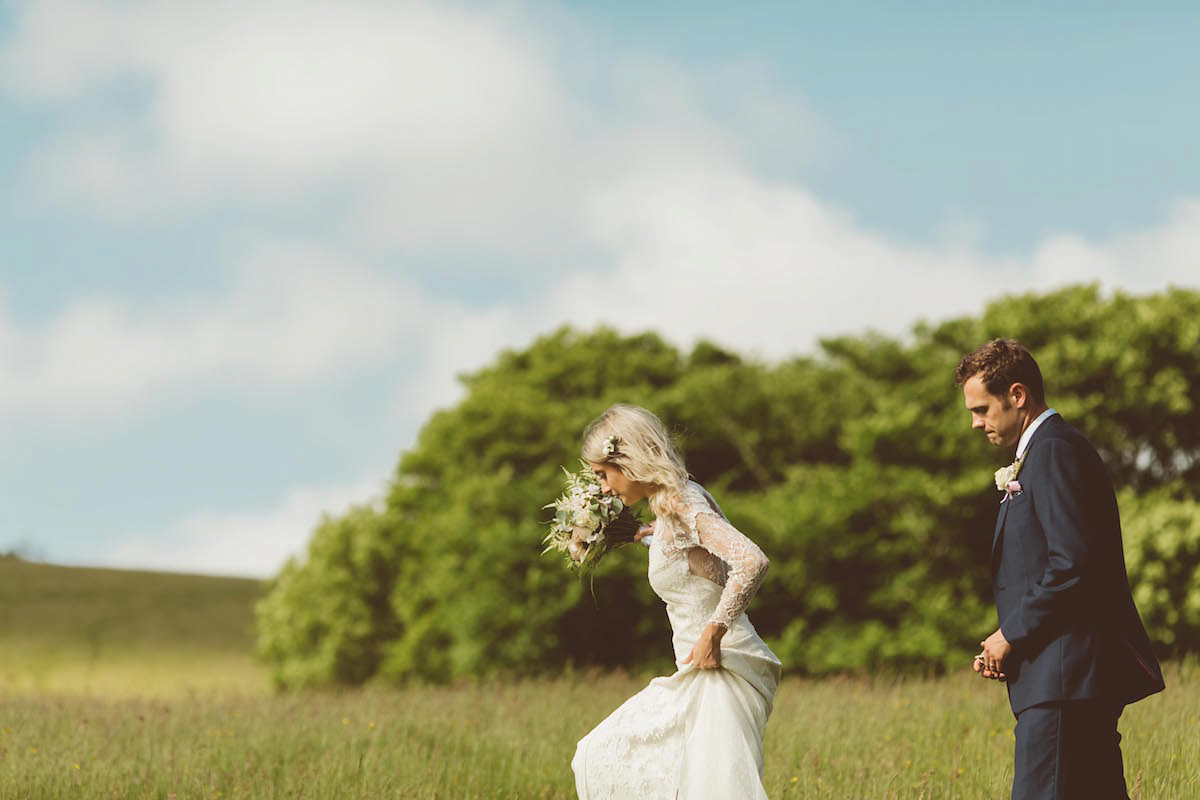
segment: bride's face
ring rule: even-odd
[[[626,506],[631,505],[647,497],[651,494],[653,487],[649,484],[631,480],[617,467],[613,464],[605,462],[588,462],[590,466],[599,479],[602,490],[606,493],[616,495]]]

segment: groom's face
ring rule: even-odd
[[[973,429],[983,430],[992,444],[1002,447],[1014,446],[1018,443],[1022,429],[1021,424],[1022,420],[1021,411],[1017,403],[1007,396],[1002,397],[989,393],[980,375],[974,375],[963,384],[963,390],[966,407],[971,412]]]

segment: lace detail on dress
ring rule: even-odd
[[[623,704],[604,723],[580,742],[572,766],[588,791],[580,797],[669,799],[675,800],[675,792],[663,767],[667,765],[677,765],[682,757],[682,740],[677,734],[685,730],[688,707],[675,692],[657,682],[653,683]]]
[[[689,572],[724,587],[719,603],[708,622],[723,625],[727,628],[744,612],[763,580],[769,565],[768,559],[757,545],[730,524],[709,494],[697,483],[689,482],[681,496],[679,506],[684,525],[672,525],[672,535],[664,545],[665,554],[687,550],[686,567]]]
[[[610,715],[579,742],[572,764],[580,800],[767,800],[760,777],[763,764],[762,738],[779,678],[781,664],[741,613],[761,578],[767,561],[758,549],[724,520],[718,507],[697,484],[689,484],[677,506],[657,521],[648,557],[647,574],[652,588],[665,604],[672,631],[672,646],[678,670],[669,677],[657,678]],[[683,663],[709,618],[730,626],[721,644],[721,669],[699,670]]]

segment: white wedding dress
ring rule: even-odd
[[[579,742],[572,766],[580,800],[731,800],[767,798],[762,785],[763,755],[762,739],[780,675],[781,663],[761,639],[744,613],[769,564],[761,550],[727,521],[711,497],[700,485],[689,481],[683,496],[684,525],[658,520],[650,546],[648,576],[652,588],[664,601],[673,632],[673,648],[678,669],[672,676],[655,678],[646,688],[628,700]],[[728,629],[720,644],[721,669],[703,671],[683,663],[708,622],[724,624]]]

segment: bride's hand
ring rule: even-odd
[[[649,524],[641,527],[635,534],[634,541],[640,543],[643,538],[653,535],[654,531],[654,521]]]
[[[689,664],[698,669],[719,669],[721,664],[720,642],[727,629],[724,626],[709,624],[705,628],[689,654],[683,661],[684,664]]]
[[[588,532],[585,529],[578,527],[573,528],[571,537],[567,544],[568,550],[571,556],[577,563],[581,563],[587,552],[587,543],[585,537]]]

